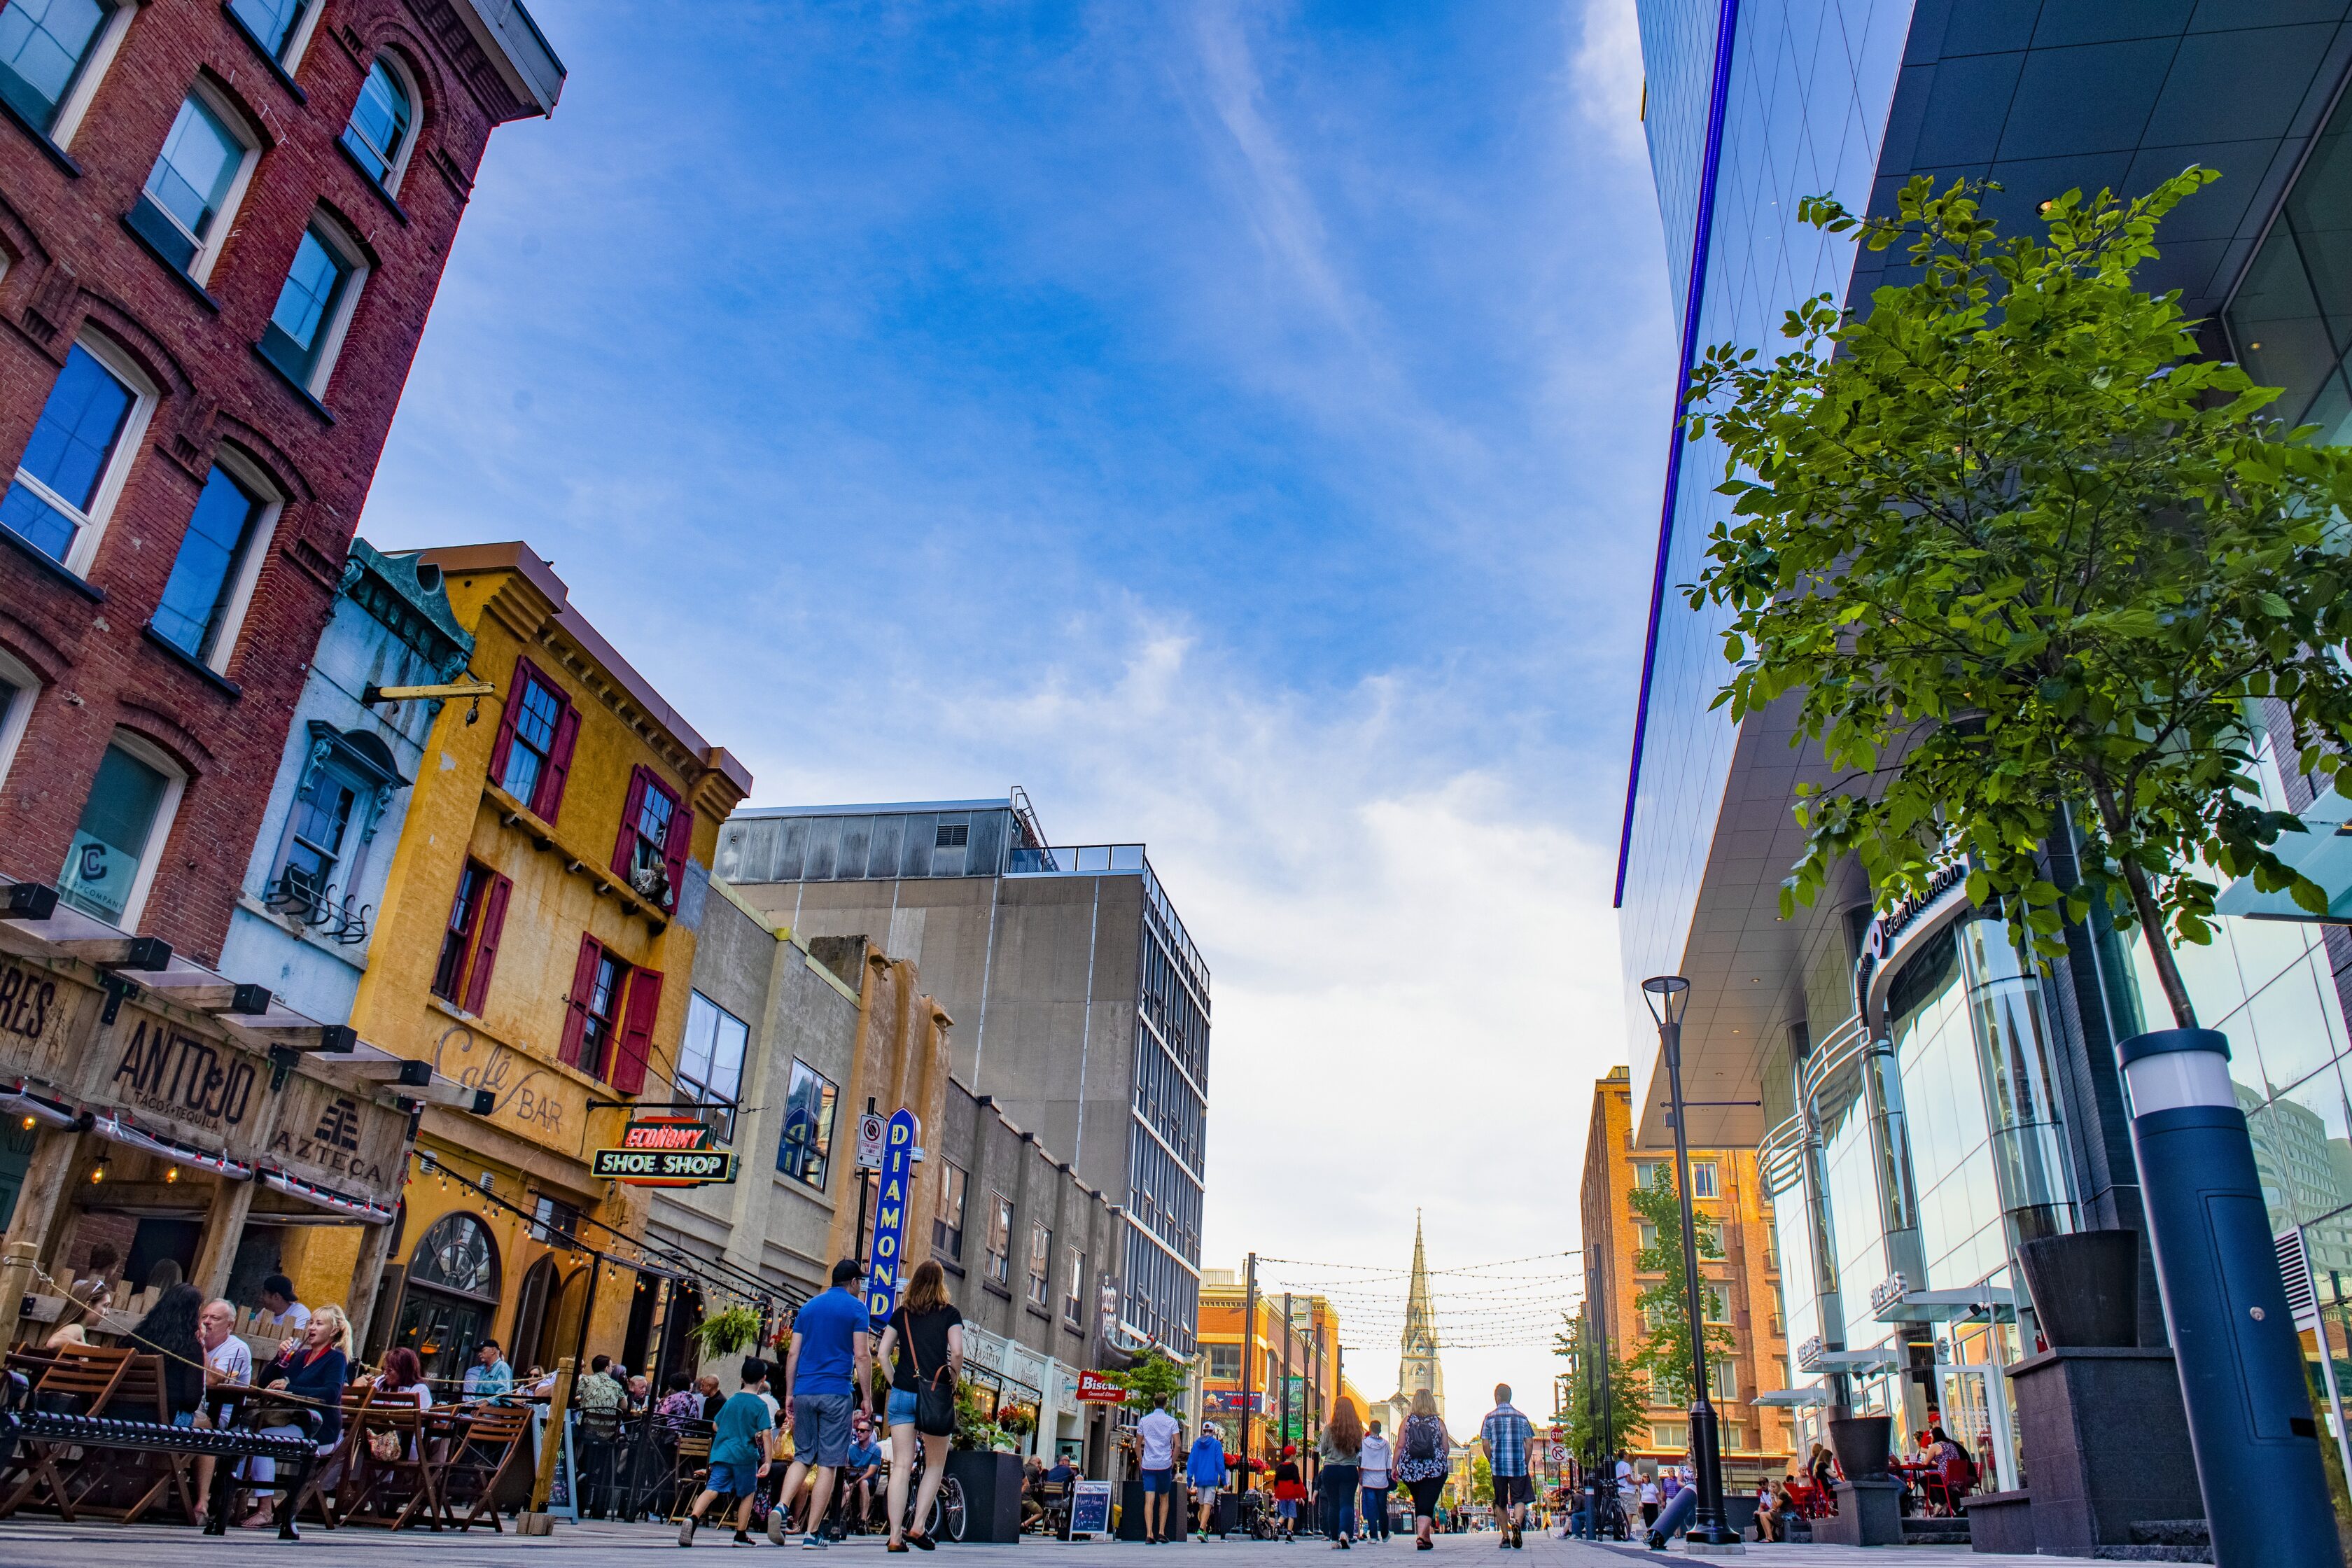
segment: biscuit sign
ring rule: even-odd
[[[877,1326],[886,1321],[897,1305],[907,1212],[911,1198],[912,1167],[919,1129],[915,1113],[902,1107],[891,1116],[885,1129],[874,1232],[872,1259],[866,1289],[870,1321]]]
[[[638,1119],[628,1123],[621,1145],[595,1150],[592,1169],[595,1178],[617,1180],[630,1185],[681,1187],[731,1183],[736,1176],[736,1155],[713,1147],[716,1129],[698,1119],[684,1117]]]

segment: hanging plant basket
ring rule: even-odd
[[[761,1314],[750,1306],[737,1304],[707,1317],[688,1331],[703,1361],[715,1360],[747,1352],[759,1343],[764,1326]]]

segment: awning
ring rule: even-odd
[[[1827,1391],[1815,1385],[1803,1388],[1787,1389],[1759,1392],[1748,1402],[1757,1406],[1794,1407],[1826,1406],[1831,1401]]]
[[[164,1160],[222,1176],[231,1181],[246,1181],[253,1179],[254,1166],[223,1153],[210,1152],[163,1134],[144,1130],[126,1112],[116,1111],[95,1114],[90,1131],[98,1136]]]
[[[1881,1322],[1917,1321],[1947,1322],[1990,1314],[1997,1321],[2015,1321],[2015,1294],[2010,1288],[1980,1284],[1961,1288],[1906,1292],[1876,1310]]]
[[[396,1216],[394,1207],[379,1205],[361,1196],[307,1182],[275,1168],[261,1167],[257,1177],[268,1189],[291,1195],[370,1224],[389,1224]]]
[[[58,1128],[72,1127],[78,1123],[79,1112],[75,1107],[44,1095],[30,1088],[28,1081],[19,1078],[13,1088],[0,1091],[0,1114],[23,1116],[34,1122]]]

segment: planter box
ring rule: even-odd
[[[964,1500],[964,1528],[959,1542],[1003,1543],[1017,1542],[1020,1536],[1021,1459],[1013,1454],[951,1449],[947,1459],[948,1481],[960,1485]]]
[[[1972,1549],[1975,1552],[2032,1555],[2037,1552],[2035,1528],[2031,1510],[2032,1493],[2026,1490],[1975,1494],[1963,1500]]]

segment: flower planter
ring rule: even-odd
[[[2128,1230],[2095,1230],[2027,1240],[2019,1248],[2019,1259],[2044,1341],[2052,1348],[2132,1349],[2137,1342],[2139,1263],[2137,1232]]]
[[[1828,1422],[1832,1447],[1845,1479],[1850,1481],[1885,1480],[1891,1455],[1892,1417],[1887,1415],[1834,1417]]]

